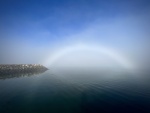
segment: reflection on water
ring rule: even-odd
[[[36,70],[24,71],[16,71],[12,72],[14,71],[8,72],[9,71],[4,72],[6,71],[0,72],[0,79],[4,79],[15,78],[28,76],[32,76],[35,75],[40,74],[46,71],[46,69],[38,69],[40,70]]]
[[[0,80],[0,113],[85,113],[89,112],[93,113],[97,112],[98,113],[103,113],[107,112],[112,113],[134,113],[132,112],[139,113],[150,113],[150,84],[144,81],[144,79],[139,78],[134,75],[127,72],[106,71],[90,70],[70,70],[72,69],[67,70],[63,69],[55,70],[52,69],[37,76],[25,77],[15,78]]]

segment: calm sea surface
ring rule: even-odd
[[[89,113],[87,112],[96,113],[150,113],[150,80],[147,76],[149,75],[138,75],[131,73],[127,72],[107,71],[90,70],[66,69],[53,69],[45,72],[41,74],[30,76],[20,77],[16,78],[2,79],[0,81],[0,113]]]

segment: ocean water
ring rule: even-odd
[[[148,74],[144,74],[138,75],[125,71],[100,70],[88,69],[52,69],[43,73],[31,76],[24,76],[8,78],[4,79],[0,79],[0,113],[150,113],[150,79]]]

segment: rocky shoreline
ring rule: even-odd
[[[46,71],[47,70],[48,70],[47,68],[42,65],[38,64],[9,64],[11,65],[7,64],[4,64],[0,65],[0,79],[3,79],[16,77],[29,76],[42,73]]]

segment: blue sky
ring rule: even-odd
[[[148,0],[146,1],[140,0],[35,0],[12,0],[7,0],[5,1],[1,1],[1,14],[2,20],[1,22],[2,26],[1,26],[3,30],[7,33],[9,32],[11,36],[8,36],[9,38],[12,37],[12,34],[15,35],[20,38],[30,42],[31,41],[37,39],[37,44],[43,41],[44,44],[48,41],[63,40],[63,37],[66,36],[79,33],[80,32],[85,29],[89,26],[94,22],[100,19],[101,23],[106,22],[106,23],[116,18],[121,18],[126,17],[132,15],[136,15],[147,9],[149,7],[148,2]],[[46,38],[41,40],[42,37],[46,37]],[[42,36],[36,36],[36,34],[40,35]]]
[[[133,59],[143,62],[143,60],[139,54],[145,54],[145,56],[149,55],[147,52],[149,48],[149,36],[150,4],[149,0],[0,0],[0,16],[1,14],[0,23],[0,50],[1,58],[0,63],[9,63],[7,62],[16,63],[26,63],[33,62],[28,59],[34,59],[34,64],[40,60],[44,59],[47,54],[54,50],[52,48],[61,48],[61,46],[74,44],[75,43],[87,43],[100,45],[102,44],[114,48],[118,51],[120,51]]]

